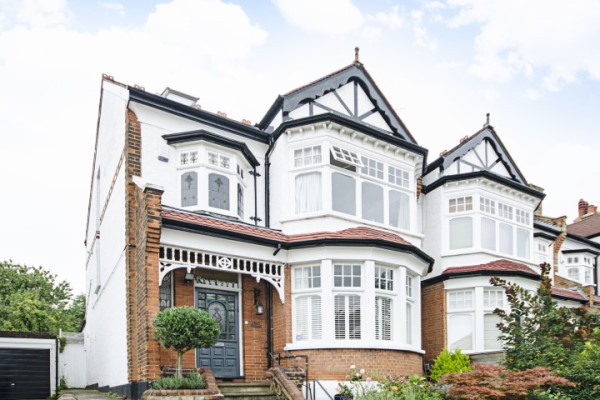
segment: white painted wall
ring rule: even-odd
[[[86,325],[84,329],[86,364],[86,377],[84,386],[93,384],[114,386],[127,383],[127,369],[125,279],[125,193],[124,164],[121,160],[125,142],[125,122],[128,91],[120,85],[104,80],[102,99],[100,107],[100,119],[92,188],[90,214],[88,221],[87,244],[88,260],[86,266],[86,292],[87,298]],[[104,209],[104,217],[100,218]]]
[[[59,379],[65,379],[66,383],[69,388],[83,388],[87,385],[86,364],[86,357],[84,343],[84,333],[71,333],[63,332],[62,336],[66,338],[66,344],[63,350],[59,355],[58,366],[58,371]]]

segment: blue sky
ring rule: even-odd
[[[566,1],[552,0],[437,0],[433,1],[273,0],[70,1],[66,0],[0,0],[0,124],[2,139],[0,150],[1,223],[0,258],[47,267],[72,282],[77,291],[83,291],[85,257],[83,244],[101,73],[108,73],[122,83],[143,85],[149,92],[160,92],[166,85],[199,97],[203,109],[226,111],[231,118],[259,121],[276,96],[351,63],[355,46],[359,46],[362,61],[418,142],[430,150],[430,160],[482,126],[487,112],[491,112],[491,122],[528,180],[546,189],[545,215],[575,217],[578,198],[600,205],[600,169],[597,165],[600,137],[597,121],[600,107],[600,2],[593,0]]]

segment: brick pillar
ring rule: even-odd
[[[593,307],[594,305],[594,297],[595,287],[594,283],[589,285],[583,286],[583,290],[588,297],[588,302],[586,306],[589,307]]]
[[[426,353],[423,361],[430,362],[437,357],[446,346],[447,331],[446,322],[446,299],[443,281],[433,284],[422,287],[422,291],[421,295],[422,301],[422,311],[421,315],[422,331],[422,346]]]

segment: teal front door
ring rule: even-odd
[[[215,346],[208,348],[200,348],[196,350],[196,365],[200,368],[210,368],[217,378],[231,378],[240,376],[239,312],[238,301],[238,293],[199,288],[196,291],[196,304],[197,308],[207,311],[221,327],[221,333]]]

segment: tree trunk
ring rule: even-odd
[[[182,374],[183,352],[178,351],[177,354],[177,365],[176,376],[180,377],[184,376]]]

